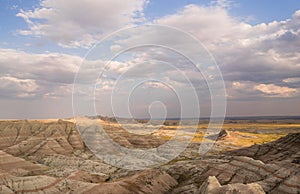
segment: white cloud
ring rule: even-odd
[[[109,48],[114,52],[117,52],[121,50],[123,48],[119,45],[113,45]]]
[[[0,67],[1,93],[6,95],[4,97],[35,97],[37,98],[57,95],[57,97],[63,96],[67,93],[62,91],[69,91],[68,87],[72,85],[76,71],[81,63],[82,59],[77,56],[56,53],[38,54],[26,53],[26,52],[10,49],[0,49]]]
[[[295,97],[300,94],[299,93],[299,87],[291,87],[283,86],[272,84],[267,84],[259,83],[248,81],[242,81],[238,82],[236,81],[229,84],[227,84],[227,89],[228,97],[231,101],[234,100],[240,101],[240,100],[244,101],[248,101],[261,100],[264,98],[274,97],[279,98],[288,98]]]
[[[0,93],[3,94],[0,96],[10,97],[7,95],[12,94],[13,94],[12,98],[26,98],[33,97],[37,94],[34,93],[37,92],[39,88],[35,80],[27,79],[19,79],[14,77],[6,76],[2,76],[4,77],[0,77],[0,83],[1,81],[0,90],[4,91]]]
[[[192,34],[202,42],[212,53],[216,58],[225,79],[229,97],[234,100],[255,100],[259,101],[266,97],[277,97],[289,99],[295,99],[299,95],[298,88],[300,69],[300,55],[298,51],[300,46],[300,9],[290,19],[252,25],[243,20],[231,16],[228,11],[231,5],[230,1],[218,0],[208,6],[188,5],[177,12],[152,21],[152,23],[175,27]],[[46,37],[65,47],[88,47],[104,35],[122,27],[134,25],[138,21],[143,20],[143,9],[147,0],[126,0],[122,1],[110,0],[99,1],[87,0],[42,0],[39,7],[31,10],[22,10],[16,15],[23,18],[28,25],[28,29],[20,30],[20,34],[41,37]],[[2,91],[8,95],[13,95],[20,98],[37,97],[42,97],[54,99],[64,96],[70,95],[74,74],[83,60],[79,57],[55,53],[41,54],[31,54],[16,50],[0,49],[0,76],[3,80]],[[204,79],[187,65],[186,61],[180,61],[178,57],[156,48],[152,50],[147,48],[136,52],[136,58],[130,58],[127,62],[113,61],[107,69],[107,73],[103,83],[98,89],[107,93],[112,90],[113,86],[111,81],[127,71],[128,85],[133,77],[138,78],[138,76],[158,77],[167,83],[171,83],[183,89],[186,84],[183,76],[162,64],[168,62],[185,73],[193,84],[200,85]],[[167,34],[167,36],[161,36],[152,31],[145,31],[144,33],[134,34],[125,40],[115,43],[110,47],[111,51],[118,52],[122,48],[126,48],[127,41],[142,42],[145,37],[149,38],[148,42],[154,41],[173,45],[169,42],[176,40],[176,34]],[[83,79],[78,83],[91,84],[93,80],[89,77],[90,73],[101,69],[107,61],[99,61],[89,62],[90,67],[83,69]],[[164,87],[158,82],[148,85],[155,88]],[[136,64],[148,64],[144,66],[136,66]],[[181,47],[187,46],[180,43]],[[32,91],[27,89],[32,87]],[[7,90],[10,86],[11,90]]]
[[[298,51],[300,46],[300,10],[296,12],[290,19],[254,25],[247,24],[246,22],[231,16],[227,11],[228,6],[222,7],[229,1],[217,1],[217,3],[207,6],[190,5],[185,7],[176,13],[157,19],[154,23],[172,26],[188,32],[197,38],[211,51],[222,71],[224,78],[228,82],[230,96],[240,97],[240,98],[259,97],[258,91],[253,91],[254,85],[261,85],[258,88],[264,86],[275,91],[276,95],[283,97],[288,97],[292,95],[295,87],[295,80],[290,77],[299,77],[300,73],[300,55]],[[269,83],[279,87],[284,82],[286,87],[281,89],[291,88],[291,90],[285,90],[286,94],[278,93],[277,88],[270,85],[262,85],[259,84]],[[263,89],[266,93],[266,88]]]
[[[147,81],[149,82],[145,82],[144,86],[146,87],[144,88],[150,88],[165,89],[171,89],[165,84],[160,82],[154,81]]]
[[[240,31],[249,28],[249,25],[242,23],[240,23],[234,18],[229,15],[226,9],[218,6],[212,6],[208,7],[193,5],[186,5],[182,10],[177,13],[172,15],[168,15],[157,20],[153,23],[176,27],[191,33],[195,36],[201,41],[208,44],[219,41],[224,39],[224,41],[233,33],[237,35],[236,30]]]
[[[53,82],[64,83],[68,84],[73,82],[74,73],[76,72],[79,66],[82,61],[81,57],[64,54],[56,53],[37,54],[29,53],[22,51],[11,49],[0,49],[0,73],[9,74],[13,75],[18,78],[27,79],[44,80],[49,82]]]
[[[290,97],[294,95],[297,91],[296,89],[287,87],[283,87],[272,84],[259,84],[254,87],[254,89],[259,91],[267,95],[267,96],[274,97]]]
[[[235,81],[235,82],[232,83],[233,90],[234,89],[245,89],[247,86],[247,84]]]
[[[20,10],[17,16],[22,17],[28,25],[28,29],[19,31],[20,34],[27,35],[31,35],[39,37],[46,37],[56,42],[61,46],[74,47],[87,47],[89,46],[105,34],[126,26],[131,25],[143,19],[143,9],[147,1],[145,0],[124,0],[120,1],[116,0],[103,0],[99,1],[91,0],[42,0],[39,7],[32,10]]]
[[[257,91],[253,89],[256,84],[255,82],[247,81],[235,81],[231,82],[227,81],[226,88],[229,101],[230,100],[249,100],[256,99],[259,97]]]
[[[289,78],[282,80],[283,82],[288,83],[300,83],[300,77],[296,77],[294,78]]]

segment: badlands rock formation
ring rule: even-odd
[[[291,134],[276,141],[261,145],[256,145],[246,148],[201,156],[196,155],[199,144],[192,144],[183,155],[164,165],[151,169],[136,171],[132,171],[116,168],[96,158],[89,150],[82,141],[74,123],[60,120],[51,122],[29,121],[0,121],[0,193],[158,193],[269,193],[300,193],[300,133]],[[107,128],[111,138],[122,145],[128,147],[155,147],[163,143],[159,138],[145,135],[134,135],[111,126]]]
[[[177,184],[177,181],[168,174],[158,169],[147,170],[139,172],[124,172],[99,160],[86,148],[79,135],[74,123],[59,120],[55,122],[21,121],[0,121],[0,193],[37,193],[41,192],[46,193],[165,193]],[[111,129],[110,135],[116,141],[128,147],[141,146],[139,142],[146,147],[152,147],[159,143],[159,139],[145,137],[145,142],[135,136],[128,137],[125,142],[124,138],[128,136],[128,133],[122,133],[118,130]],[[116,179],[111,182],[110,179]]]
[[[295,133],[279,139],[279,140],[267,144],[257,145],[247,148],[226,152],[220,155],[214,155],[197,158],[193,160],[181,161],[170,164],[163,167],[167,172],[179,182],[179,184],[171,193],[195,193],[199,192],[198,188],[206,181],[207,182],[210,176],[215,176],[219,183],[223,185],[242,183],[248,185],[254,183],[260,185],[265,192],[270,193],[300,193],[300,165],[296,163],[300,153],[300,133]],[[243,189],[239,192],[243,193]]]
[[[63,121],[59,120],[60,121],[47,123],[48,122],[43,122],[15,121],[0,122],[0,149],[6,152],[16,156],[20,156],[47,155],[56,154],[69,155],[75,150],[84,150],[84,145],[80,138],[76,129],[73,123]]]

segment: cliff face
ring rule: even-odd
[[[60,120],[56,122],[22,121],[0,121],[0,193],[36,193],[40,192],[49,193],[178,193],[265,193],[300,193],[300,133],[291,134],[274,142],[226,152],[220,154],[203,156],[194,158],[188,157],[184,159],[176,160],[157,168],[140,171],[126,171],[109,165],[96,158],[86,147],[81,139],[74,123]],[[155,137],[134,135],[124,131],[111,127],[108,134],[117,142],[126,147],[154,147],[162,143]]]

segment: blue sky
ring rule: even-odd
[[[214,56],[223,76],[226,87],[228,104],[227,111],[228,116],[243,115],[300,115],[300,58],[299,54],[300,46],[300,3],[296,0],[285,1],[257,0],[185,0],[179,1],[167,0],[163,1],[153,0],[105,0],[101,1],[71,0],[62,1],[58,0],[1,0],[0,5],[0,92],[0,119],[19,118],[34,118],[67,117],[72,116],[72,89],[74,77],[88,50],[107,35],[121,28],[144,24],[153,24],[164,25],[177,28],[192,35],[200,41],[209,51]],[[161,75],[161,69],[155,69],[157,60],[165,60],[182,68],[193,81],[196,77],[191,68],[187,68],[187,64],[181,64],[165,52],[153,48],[136,53],[126,59],[126,54],[113,62],[108,74],[120,76],[134,64],[138,61],[149,62],[148,72],[136,69],[136,72],[143,73],[150,78],[152,74]],[[113,81],[108,79],[101,83],[103,98],[107,97],[112,87]],[[162,80],[172,80],[175,84],[179,84],[177,77],[170,71],[166,71]],[[158,38],[148,37],[147,33],[133,37],[129,36],[127,42],[144,38]],[[175,105],[171,99],[168,103],[173,116],[177,115]],[[108,104],[105,100],[98,105],[107,111],[102,114],[110,114],[109,108],[102,107]],[[118,51],[122,45],[115,44],[107,46],[112,50]],[[203,111],[205,116],[209,115],[210,107],[204,104]],[[156,82],[147,84],[156,89],[163,86]],[[138,115],[141,109],[135,109]],[[143,107],[142,100],[138,106]],[[143,112],[140,116],[146,116]]]
[[[230,7],[229,13],[242,19],[253,18],[249,22],[252,24],[262,23],[263,22],[267,23],[271,22],[275,20],[284,20],[291,17],[291,16],[295,11],[300,9],[300,5],[299,1],[295,0],[288,1],[280,0],[276,1],[268,0],[233,0],[228,3],[233,6]],[[171,14],[182,8],[186,5],[190,4],[203,5],[209,5],[215,3],[208,0],[185,0],[177,1],[167,0],[163,2],[154,0],[149,2],[149,4],[145,10],[146,17],[155,18],[160,17],[169,14]]]
[[[1,37],[0,40],[2,47],[14,48],[23,50],[27,50],[38,53],[49,52],[49,51],[56,52],[74,53],[84,55],[85,51],[80,51],[72,49],[63,49],[52,42],[44,39],[41,41],[31,37],[19,35],[17,31],[21,29],[26,29],[27,25],[22,18],[15,16],[21,10],[31,10],[39,6],[39,0],[2,0],[0,3],[0,19],[1,23],[0,30]],[[292,0],[287,3],[285,0],[279,0],[275,2],[271,0],[266,0],[262,1],[258,0],[234,0],[228,1],[230,6],[228,10],[229,14],[247,22],[251,24],[268,23],[274,21],[278,21],[285,20],[291,17],[296,11],[300,9],[300,3],[296,0]],[[146,5],[144,12],[145,16],[148,20],[156,19],[168,15],[176,13],[178,10],[182,10],[185,6],[191,4],[208,6],[216,3],[215,1],[205,0],[184,0],[178,1],[168,0],[164,1],[152,0]],[[26,46],[31,43],[34,46]]]

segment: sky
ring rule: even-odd
[[[200,72],[184,57],[169,49],[155,46],[132,49],[122,53],[114,59],[108,59],[104,52],[97,45],[108,36],[121,29],[146,25],[159,25],[171,27],[175,32],[166,31],[158,35],[152,35],[153,31],[145,29],[138,33],[129,30],[122,36],[100,44],[112,52],[116,53],[134,43],[153,42],[173,46],[182,51],[192,51],[192,55],[205,57],[211,54],[222,76],[226,88],[227,116],[261,116],[300,115],[300,0],[283,1],[259,0],[167,0],[163,1],[151,0],[0,0],[0,119],[64,118],[73,116],[74,106],[83,115],[114,115],[127,117],[129,113],[135,117],[163,116],[178,117],[184,112],[184,117],[194,117],[200,106],[201,116],[209,116],[212,110],[209,84],[205,82],[206,72]],[[203,45],[208,53],[203,50],[193,50],[191,45],[182,43],[180,32],[188,34]],[[108,62],[109,64],[100,80],[96,79]],[[96,60],[90,55],[100,53]],[[192,98],[193,93],[197,95],[197,99]]]

